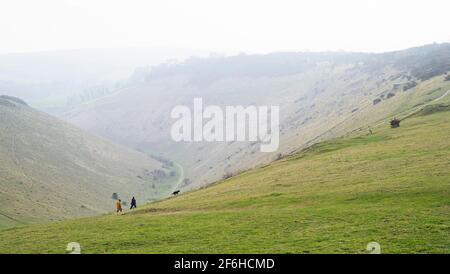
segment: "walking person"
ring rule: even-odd
[[[122,204],[120,199],[118,199],[116,203],[116,211],[117,213],[121,213],[122,211]]]
[[[137,207],[136,200],[134,196],[133,196],[131,201],[131,205],[130,210]]]

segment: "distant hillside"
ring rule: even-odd
[[[136,67],[163,63],[169,60],[182,60],[193,55],[202,56],[208,54],[202,51],[178,49],[138,48],[125,48],[121,49],[90,49],[47,51],[41,52],[4,54],[0,54],[0,94],[9,94],[26,100],[32,106],[53,113],[57,113],[65,110],[69,107],[116,92],[124,85]]]
[[[369,242],[379,242],[382,253],[450,253],[450,121],[450,96],[444,96],[437,100],[431,100],[425,107],[416,109],[414,99],[410,103],[413,108],[405,107],[407,119],[402,120],[400,128],[391,129],[387,120],[368,131],[355,132],[346,137],[321,142],[268,165],[248,171],[200,190],[181,194],[177,197],[160,201],[121,216],[112,214],[45,225],[39,225],[0,231],[0,253],[65,253],[67,244],[76,241],[80,243],[82,253],[251,253],[369,253],[366,249]],[[426,93],[432,93],[433,89],[428,89]]]
[[[450,88],[449,81],[445,81],[445,75],[450,69],[450,44],[436,44],[400,51],[377,54],[335,52],[313,53],[275,53],[263,55],[242,55],[213,58],[193,58],[181,63],[169,64],[137,70],[132,82],[116,94],[81,105],[61,117],[87,130],[131,147],[157,152],[176,161],[184,167],[185,175],[190,180],[180,186],[186,189],[202,186],[224,177],[271,161],[279,157],[309,146],[319,141],[340,136],[355,130],[365,130],[398,114],[440,97]],[[202,97],[205,105],[280,105],[281,142],[279,151],[271,154],[261,153],[257,142],[174,143],[170,136],[170,128],[173,122],[169,114],[175,105],[192,106],[194,97]]]
[[[113,210],[112,193],[117,193],[125,200],[129,200],[133,194],[142,203],[165,194],[170,186],[167,182],[155,181],[151,174],[155,170],[163,169],[161,163],[139,152],[114,144],[107,140],[96,137],[57,119],[28,107],[21,99],[9,96],[0,96],[0,228],[7,226],[25,223],[43,222],[79,216],[93,215]]]

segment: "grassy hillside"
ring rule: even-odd
[[[161,168],[161,163],[144,154],[114,144],[106,140],[96,137],[57,119],[28,107],[24,102],[17,98],[0,96],[0,228],[25,223],[44,222],[66,218],[93,215],[112,211],[114,202],[111,198],[114,192],[128,201],[133,194],[142,202],[147,199],[158,198],[163,194],[158,189],[169,189],[168,185],[160,187],[149,175],[152,170]]]
[[[428,106],[435,111],[421,111],[402,122],[400,129],[391,129],[385,124],[373,129],[373,135],[362,133],[344,138],[319,143],[308,149],[266,166],[246,172],[206,188],[154,203],[135,211],[118,216],[114,214],[5,230],[0,232],[0,253],[64,253],[68,242],[80,242],[83,253],[238,253],[322,253],[327,252],[364,253],[367,243],[374,241],[379,242],[383,253],[450,253],[450,138],[450,112],[443,105],[449,103],[444,101]]]
[[[395,52],[372,54],[333,52],[321,53],[308,52],[275,53],[260,55],[244,55],[195,59],[191,59],[184,62],[138,70],[128,85],[113,95],[90,101],[76,107],[62,117],[86,130],[125,145],[153,151],[179,163],[185,169],[185,176],[193,182],[180,187],[184,190],[197,188],[221,179],[228,174],[232,174],[270,162],[277,158],[279,153],[287,154],[323,140],[337,137],[362,127],[375,124],[405,110],[409,111],[417,105],[439,97],[450,88],[450,81],[444,81],[444,74],[450,71],[450,44],[436,44]],[[175,105],[192,106],[194,97],[202,97],[204,105],[230,106],[241,105],[278,105],[280,109],[280,147],[275,153],[259,153],[259,142],[174,142],[169,133],[174,122],[170,114]]]

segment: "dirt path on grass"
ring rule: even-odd
[[[412,112],[408,114],[403,118],[400,120],[403,120],[417,113],[422,110],[426,107],[433,103],[434,103],[444,98],[449,94],[450,94],[450,90],[447,90],[444,94],[437,98],[421,106],[417,109],[412,111]]]

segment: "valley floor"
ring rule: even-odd
[[[450,112],[443,111],[428,115],[411,117],[403,121],[400,128],[392,129],[385,125],[373,129],[373,135],[362,133],[356,136],[319,143],[307,150],[285,158],[270,165],[246,172],[206,188],[154,203],[119,216],[114,214],[59,222],[43,225],[33,225],[0,231],[0,253],[65,253],[68,242],[80,242],[82,253],[365,253],[367,244],[373,241],[380,243],[382,253],[450,253]]]

